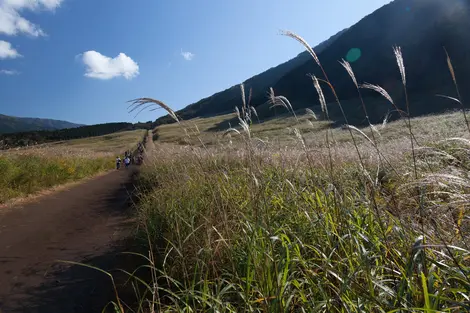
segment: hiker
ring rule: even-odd
[[[119,170],[120,169],[121,159],[119,156],[116,158],[116,169]]]
[[[129,167],[130,163],[130,159],[127,155],[126,158],[124,160],[125,165],[126,169]]]

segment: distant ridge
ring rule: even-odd
[[[0,114],[0,134],[5,133],[11,133],[32,131],[45,130],[56,130],[68,128],[75,128],[84,125],[58,120],[50,119],[32,118],[16,117]]]

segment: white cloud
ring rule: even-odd
[[[131,79],[139,75],[139,68],[138,64],[125,54],[121,53],[114,58],[107,57],[95,51],[88,51],[82,54],[82,62],[87,66],[85,76],[92,78],[102,79],[105,80],[121,76],[125,77],[127,79]]]
[[[190,52],[185,52],[182,50],[181,49],[181,54],[185,60],[190,61],[194,58],[195,54],[194,54]]]
[[[12,47],[10,43],[2,40],[0,40],[0,59],[12,58],[16,58],[21,56],[17,51],[17,50]]]
[[[9,6],[16,9],[21,9],[25,8],[33,10],[44,8],[48,10],[54,10],[58,7],[59,7],[63,0],[3,0],[2,3],[4,3]]]
[[[9,70],[1,69],[0,72],[0,74],[7,75],[18,75],[21,73],[15,70]]]
[[[27,10],[36,12],[37,11],[44,10],[53,11],[60,6],[63,0],[0,0],[0,34],[10,35],[10,36],[22,33],[36,37],[45,35],[44,31],[38,26],[21,16],[21,11]]]

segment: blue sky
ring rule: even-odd
[[[137,118],[127,112],[126,101],[138,97],[152,97],[160,99],[176,110],[239,83],[252,76],[288,60],[303,50],[297,42],[279,35],[279,30],[291,30],[302,36],[313,46],[346,27],[350,26],[390,1],[384,0],[193,0],[0,0],[0,114],[29,117],[53,118],[88,124],[121,121],[153,120],[164,113],[159,111],[141,113]]]

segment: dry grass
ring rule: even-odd
[[[407,112],[401,112],[402,120],[381,125],[370,125],[361,129],[348,125],[345,129],[331,128],[328,122],[315,120],[311,113],[270,120],[260,124],[251,120],[242,86],[241,110],[237,109],[239,125],[231,125],[231,131],[211,132],[212,126],[232,117],[225,116],[187,121],[158,127],[155,151],[142,176],[141,200],[138,207],[140,226],[150,252],[141,258],[152,275],[141,278],[134,273],[128,273],[134,285],[139,304],[135,312],[442,312],[470,312],[470,162],[470,134],[466,132],[466,114],[454,113],[410,119],[408,107],[414,103],[406,100]],[[400,49],[395,47],[394,51],[406,94],[406,74]],[[320,68],[322,64],[305,40],[289,31],[286,35],[305,45]],[[353,84],[377,91],[394,105],[391,97],[380,86],[360,84],[353,79]],[[322,102],[321,81],[336,94],[324,71],[324,79],[313,79]],[[337,98],[334,104],[342,111],[345,104]],[[323,103],[322,110],[327,121],[328,105]],[[288,102],[282,100],[283,106],[290,110]],[[370,107],[371,101],[364,99]]]
[[[27,149],[15,149],[0,152],[0,170],[2,174],[0,178],[0,205],[14,198],[24,197],[61,184],[82,179],[114,168],[116,155],[122,155],[124,151],[134,149],[138,142],[142,140],[146,132],[144,129],[135,131],[121,132],[98,137],[65,141],[37,146]]]
[[[298,143],[292,129],[297,128],[312,147],[320,147],[325,146],[324,137],[329,123],[321,120],[316,120],[304,111],[305,113],[297,112],[298,121],[292,116],[285,116],[260,123],[254,122],[251,126],[252,136],[268,142],[284,145],[297,145]],[[466,126],[461,113],[457,112],[424,116],[412,119],[412,123],[415,130],[418,142],[425,144],[446,138],[467,136],[467,130],[461,126]],[[229,139],[225,134],[225,130],[215,131],[211,130],[219,124],[236,117],[235,113],[213,117],[192,119],[184,122],[188,133],[198,136],[207,145],[216,145],[222,143],[227,143],[237,137],[234,133]],[[375,132],[378,142],[389,145],[391,141],[403,140],[409,131],[403,126],[403,121],[394,121],[389,123],[373,125],[380,135]],[[159,125],[155,130],[159,137],[154,141],[158,143],[189,144],[184,138],[188,137],[178,124]],[[330,130],[336,143],[351,143],[351,138],[348,131],[338,127]],[[368,126],[360,129],[372,138],[372,130]],[[358,143],[366,144],[366,140],[361,135],[357,134]],[[200,146],[199,140],[193,140],[191,144]]]
[[[217,126],[219,124],[237,117],[235,113],[232,114],[229,114],[205,118],[197,118],[181,122],[189,134],[199,134],[205,143],[209,144],[217,142],[217,137],[222,136],[225,129],[220,131],[211,131],[210,129]],[[172,124],[166,124],[157,127],[154,131],[159,142],[176,143],[186,144],[185,139],[187,136],[184,132],[179,124],[174,123]]]
[[[289,312],[303,309],[308,312],[400,312],[462,312],[470,309],[470,305],[464,295],[470,293],[469,248],[470,221],[468,217],[470,198],[469,161],[470,141],[461,112],[410,119],[417,143],[415,147],[417,179],[413,175],[415,169],[408,129],[402,120],[361,129],[352,128],[355,144],[348,129],[326,129],[328,123],[316,120],[308,114],[251,124],[250,128],[239,127],[239,134],[231,131],[231,138],[208,130],[230,116],[193,120],[176,125],[159,126],[154,155],[143,174],[144,190],[139,208],[140,225],[157,251],[151,249],[146,261],[153,272],[151,283],[140,296],[154,312],[215,311],[238,312]],[[189,132],[181,128],[192,123],[197,131]],[[330,150],[325,144],[326,131],[331,135]],[[359,162],[358,150],[364,165]]]
[[[382,161],[366,136],[370,129],[354,130],[360,153],[367,167],[363,172],[348,130],[333,129],[332,155],[333,169],[330,173],[328,151],[324,142],[326,130],[290,134],[284,138],[281,145],[274,143],[280,132],[290,133],[285,127],[297,128],[294,119],[271,121],[265,134],[272,139],[259,144],[254,125],[251,140],[241,131],[241,143],[225,138],[216,145],[196,146],[157,141],[153,162],[146,168],[143,179],[148,188],[142,195],[139,211],[141,224],[156,251],[152,250],[147,261],[154,272],[154,285],[150,284],[141,296],[155,312],[214,311],[239,312],[289,312],[303,309],[308,312],[393,312],[397,309],[407,312],[463,312],[469,308],[465,295],[470,291],[468,263],[470,253],[468,249],[470,182],[465,172],[470,168],[466,155],[470,150],[470,140],[466,139],[465,124],[460,113],[424,117],[411,120],[418,140],[423,145],[416,148],[419,178],[415,181],[408,132],[400,120],[379,128],[378,145],[382,156],[391,166]],[[421,202],[426,220],[420,220],[417,214]],[[415,194],[415,186],[421,186],[422,194]],[[446,141],[447,135],[463,137]]]

